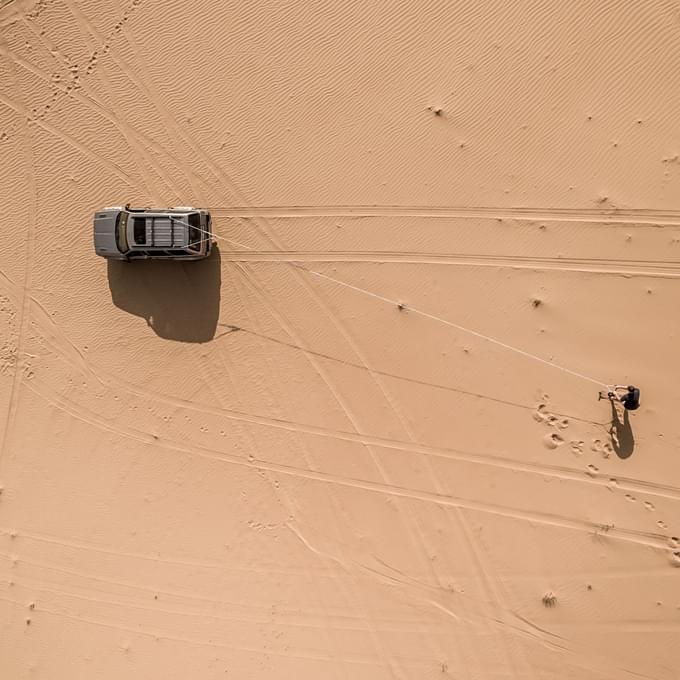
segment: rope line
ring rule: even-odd
[[[456,329],[474,336],[530,359],[533,359],[543,364],[602,387],[609,388],[607,383],[559,365],[526,351],[503,342],[497,339],[430,313],[408,305],[403,305],[404,308],[413,313]],[[343,281],[323,273],[304,267],[300,263],[288,262],[283,263],[355,291],[395,306],[403,306],[401,303],[368,290]],[[215,238],[238,246],[247,250],[254,250],[250,247],[228,238],[210,232],[206,230],[194,227],[198,231],[208,235],[208,238],[202,239],[199,243]],[[180,222],[186,226],[186,223],[176,220]]]
[[[408,305],[404,305],[405,309],[416,314],[439,322],[485,340],[501,347],[521,355],[535,360],[552,367],[600,386],[607,387],[606,383],[600,381],[549,361],[538,356],[466,327],[461,326],[443,318]],[[298,265],[293,265],[316,276],[323,278],[393,305],[399,305],[400,303],[367,290],[342,281],[322,273],[307,269]]]

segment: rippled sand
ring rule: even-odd
[[[277,2],[0,0],[0,188],[3,197],[0,316],[0,677],[10,679],[358,679],[676,680],[679,676],[680,483],[677,366],[680,253],[680,11],[670,2]],[[220,249],[203,263],[109,263],[93,255],[91,219],[96,208],[126,203],[210,206]],[[597,398],[604,382],[640,385],[643,405],[628,417]]]

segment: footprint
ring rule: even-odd
[[[569,425],[569,420],[566,418],[564,418],[558,425],[559,428],[562,429],[566,429]]]
[[[607,483],[608,488],[611,490],[618,488],[618,481],[614,478],[610,478],[608,482]]]
[[[604,457],[608,457],[609,453],[612,449],[608,442],[604,442],[598,439],[594,439],[591,446],[591,451],[598,453]]]
[[[663,521],[662,520],[658,520],[656,523],[660,528],[665,530],[668,528],[667,524]]]
[[[579,456],[583,454],[583,449],[585,445],[585,442],[581,440],[571,440],[570,443],[571,450],[573,454]]]
[[[546,447],[550,449],[555,449],[559,446],[564,443],[564,439],[560,435],[556,433],[552,433],[544,436],[543,440]]]
[[[650,502],[648,501],[644,501],[643,506],[649,511],[653,511],[655,510],[655,506]]]
[[[547,409],[547,405],[544,403],[540,403],[536,408],[536,410],[533,415],[533,418],[538,422],[544,422],[548,416]]]
[[[595,465],[589,464],[587,467],[586,471],[589,475],[594,477],[598,474],[599,470]]]
[[[636,502],[636,498],[629,494],[625,494],[625,498],[630,502]]]

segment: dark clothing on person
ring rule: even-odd
[[[636,388],[632,389],[634,390],[630,390],[620,398],[620,402],[621,401],[625,409],[630,410],[635,410],[639,408],[640,390]]]

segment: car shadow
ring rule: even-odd
[[[611,401],[612,417],[610,431],[612,446],[617,456],[623,460],[631,456],[634,450],[635,442],[629,417],[629,413],[627,409],[623,408],[623,419],[621,420],[615,403]]]
[[[211,255],[204,260],[187,262],[152,260],[127,262],[108,260],[108,281],[114,305],[127,312],[146,319],[148,325],[160,337],[180,342],[195,343],[209,342],[215,335],[220,311],[221,260],[218,248],[214,245]]]

